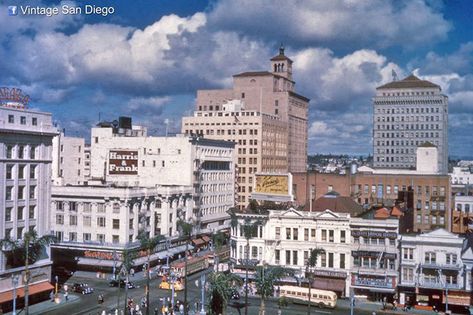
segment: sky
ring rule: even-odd
[[[90,138],[90,128],[100,120],[114,120],[121,115],[133,117],[134,123],[147,126],[151,135],[164,135],[165,129],[164,120],[169,119],[171,134],[180,132],[181,116],[192,114],[197,89],[230,88],[233,74],[248,71],[270,70],[270,58],[277,54],[280,43],[284,44],[286,53],[293,61],[293,76],[296,83],[296,92],[311,99],[309,106],[309,153],[372,154],[372,100],[376,87],[392,80],[392,69],[402,78],[412,73],[440,85],[449,99],[449,154],[456,157],[473,157],[473,141],[471,135],[473,123],[473,2],[466,0],[357,0],[102,0],[76,1],[0,0],[0,86],[19,87],[31,96],[30,108],[51,112],[55,121],[66,130],[66,135]],[[8,6],[81,6],[88,5],[113,7],[115,13],[108,15],[7,16]]]

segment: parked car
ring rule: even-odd
[[[70,277],[75,273],[69,270],[64,267],[61,266],[59,267],[54,268],[53,273],[54,275],[62,277]]]
[[[120,279],[119,281],[115,279],[113,279],[109,282],[109,286],[112,287],[118,287],[118,286],[122,288],[123,287],[124,289],[126,281],[124,279]],[[128,289],[132,289],[136,288],[135,284],[133,282],[129,281],[128,280],[127,287],[128,285]]]
[[[90,294],[94,292],[94,290],[91,286],[90,288],[87,283],[74,283],[72,286],[72,290],[75,292],[82,294]]]

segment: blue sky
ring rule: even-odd
[[[450,103],[449,152],[456,156],[473,156],[473,142],[470,135],[473,122],[473,5],[470,1],[412,0],[398,1],[356,0],[217,0],[213,1],[191,0],[107,0],[64,2],[69,5],[112,5],[116,12],[110,16],[57,16],[53,17],[7,16],[7,5],[61,5],[58,1],[24,1],[0,0],[0,86],[15,86],[23,88],[32,98],[31,107],[52,112],[56,121],[63,127],[68,135],[88,137],[90,128],[101,118],[112,120],[121,115],[133,115],[134,122],[146,125],[153,134],[164,134],[164,119],[171,119],[170,132],[180,132],[180,116],[191,113],[197,89],[231,87],[231,76],[239,72],[255,70],[269,70],[269,58],[276,54],[279,43],[284,42],[286,52],[294,61],[294,74],[297,92],[310,98],[309,153],[342,153],[367,154],[371,152],[371,101],[375,87],[390,81],[393,68],[401,78],[411,73],[440,84]]]

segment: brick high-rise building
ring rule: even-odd
[[[374,109],[373,114],[373,141],[374,167],[414,169],[416,165],[416,148],[428,142],[438,147],[438,169],[440,173],[446,173],[448,165],[448,99],[446,95],[442,94],[440,86],[431,82],[420,79],[413,74],[401,80],[388,83],[377,88],[376,95],[373,100]]]
[[[271,59],[271,71],[245,72],[233,76],[233,87],[229,89],[211,90],[198,90],[195,111],[193,116],[182,118],[182,132],[188,134],[197,134],[208,138],[232,141],[236,142],[236,162],[238,173],[238,205],[243,208],[248,202],[252,191],[254,180],[253,174],[261,172],[273,173],[302,172],[306,170],[307,154],[307,120],[309,99],[296,93],[294,88],[295,84],[292,78],[292,60],[285,56],[283,47],[281,47],[278,55]]]

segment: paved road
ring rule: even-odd
[[[91,286],[95,288],[95,293],[88,295],[81,295],[78,299],[55,310],[36,314],[67,315],[94,315],[99,314],[104,310],[110,310],[116,308],[119,296],[120,309],[124,309],[124,288],[120,289],[108,286],[108,280],[104,279],[100,279],[82,278],[75,275],[67,282],[87,282]],[[159,310],[161,304],[160,300],[170,298],[171,292],[167,290],[162,290],[158,288],[161,279],[152,279],[150,287],[150,315],[157,306]],[[188,290],[188,300],[191,305],[191,314],[194,314],[195,308],[195,302],[200,301],[200,290],[195,284],[195,280],[200,279],[200,274],[190,275]],[[316,315],[346,315],[351,313],[346,307],[347,303],[340,301],[339,306],[335,309],[319,309],[315,307],[312,308],[311,314]],[[141,277],[137,275],[138,280],[134,281],[138,288],[128,290],[128,297],[133,298],[135,302],[139,303],[140,299],[145,295],[145,280]],[[282,314],[307,315],[307,306],[294,304],[290,304],[288,307],[282,310]],[[248,315],[257,315],[259,310],[260,300],[257,298],[249,298],[250,305],[248,311]],[[266,315],[276,315],[278,308],[275,301],[267,301],[266,306]],[[372,315],[372,310],[356,310],[354,315]],[[239,315],[238,310],[232,307],[228,307],[227,312],[228,315]],[[97,298],[100,293],[104,295],[105,302],[99,306]],[[177,299],[183,300],[183,291],[177,293]],[[241,315],[244,315],[244,309],[241,309]],[[240,300],[243,302],[244,297]]]

